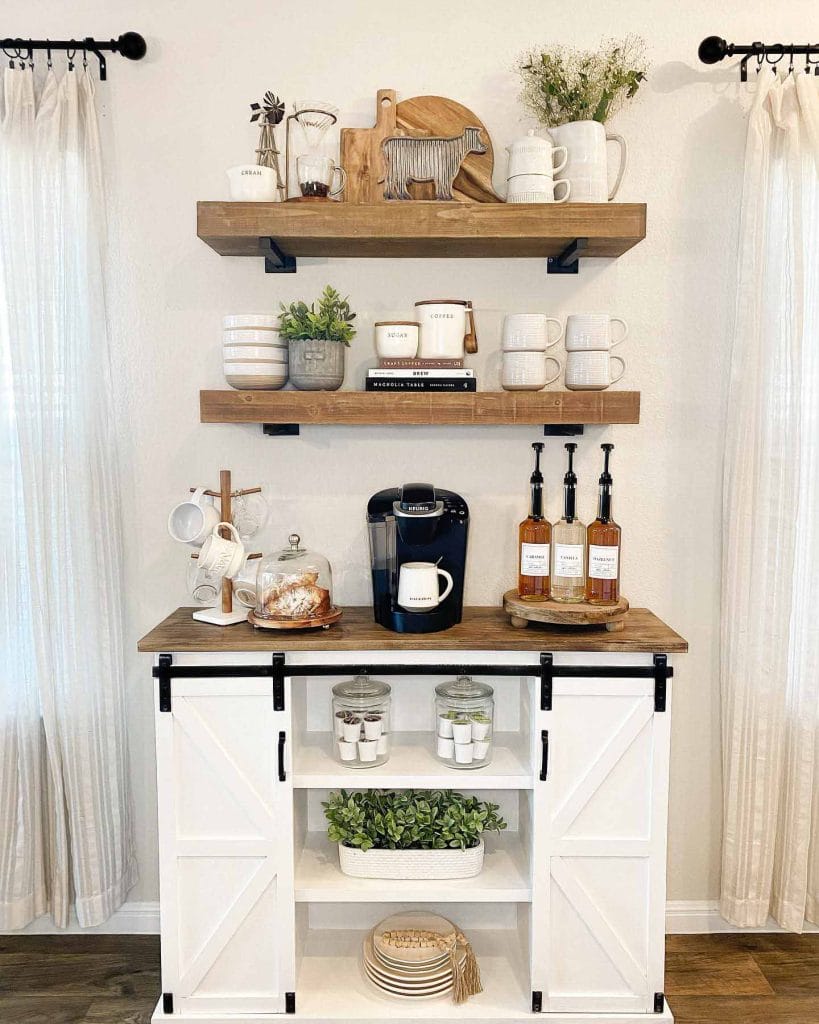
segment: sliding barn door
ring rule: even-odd
[[[171,712],[156,712],[159,794],[162,957],[162,989],[172,997],[174,1012],[285,1013],[285,993],[295,990],[292,794],[289,765],[290,712],[273,711],[271,679],[227,678],[223,679],[173,679]],[[280,738],[285,780],[281,782],[279,762]]]
[[[654,680],[641,678],[603,679],[590,678],[555,679],[551,711],[539,711],[536,735],[538,764],[545,760],[545,782],[535,776],[532,935],[532,989],[542,993],[542,1010],[556,1012],[653,1012],[656,994],[663,991],[666,827],[670,711],[654,712]]]

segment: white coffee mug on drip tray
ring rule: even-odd
[[[405,562],[400,566],[398,595],[397,602],[401,608],[411,612],[425,612],[434,610],[450,593],[453,587],[453,577],[433,562]],[[443,592],[439,592],[438,577],[442,577],[448,582]]]

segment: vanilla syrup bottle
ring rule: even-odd
[[[543,478],[540,468],[540,458],[545,444],[537,442],[532,444],[535,454],[535,468],[530,478],[531,495],[530,514],[519,526],[519,581],[518,592],[520,599],[528,601],[544,601],[550,597],[550,546],[552,529],[550,523],[543,516]]]
[[[577,478],[573,470],[573,457],[578,445],[574,443],[566,443],[564,447],[568,454],[568,468],[564,478],[564,498],[563,517],[554,524],[552,531],[551,599],[558,602],[575,603],[584,601],[586,584],[586,526],[576,517],[576,494]]]
[[[610,444],[601,444],[604,455],[604,468],[599,480],[599,502],[597,519],[587,527],[587,571],[586,600],[593,604],[616,604],[619,599],[621,529],[612,518],[612,479],[609,469],[609,459],[614,446]]]

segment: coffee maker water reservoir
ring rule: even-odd
[[[403,633],[424,633],[445,630],[461,621],[469,516],[468,507],[461,495],[423,483],[409,483],[401,487],[382,490],[370,499],[367,508],[372,572],[374,617],[384,628]],[[451,585],[441,589],[441,577],[451,577]],[[402,585],[401,570],[404,565],[408,565]],[[430,587],[438,589],[430,595]]]

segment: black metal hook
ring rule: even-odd
[[[48,70],[52,70],[53,68],[52,54],[50,42],[49,40],[46,40],[47,66]]]

